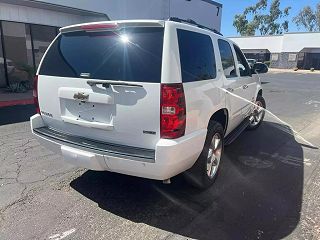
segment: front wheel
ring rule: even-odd
[[[185,172],[185,177],[188,183],[196,187],[201,189],[205,189],[211,186],[214,182],[217,176],[223,152],[224,146],[224,131],[222,126],[219,122],[212,121],[209,126],[207,135],[204,147],[198,159],[194,165],[191,169]]]
[[[265,102],[264,98],[260,95],[258,95],[256,100],[253,112],[249,119],[250,122],[247,128],[247,130],[254,130],[258,128],[261,124],[262,123],[265,116],[266,103]]]

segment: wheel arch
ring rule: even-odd
[[[229,114],[227,109],[226,108],[222,108],[224,109],[221,109],[212,114],[212,117],[211,115],[208,125],[208,129],[210,124],[210,123],[214,121],[218,122],[223,126],[224,130],[225,134],[226,133],[228,125],[229,118]]]

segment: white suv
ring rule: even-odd
[[[66,162],[82,167],[94,170],[114,172],[169,182],[170,178],[184,172],[187,180],[197,187],[205,188],[211,185],[216,177],[224,146],[232,141],[246,128],[253,129],[257,128],[263,119],[265,103],[262,97],[261,85],[256,74],[249,66],[241,50],[232,42],[216,32],[191,22],[175,19],[165,21],[149,20],[97,22],[64,27],[48,49],[41,62],[35,80],[34,96],[38,114],[31,117],[31,126],[33,134],[48,148],[62,155]]]

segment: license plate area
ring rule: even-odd
[[[115,111],[115,105],[108,105],[99,103],[85,102],[81,102],[73,100],[66,99],[62,99],[61,102],[61,116],[64,117],[72,118],[76,120],[102,123],[109,124],[113,123],[113,118]]]
[[[116,111],[116,106],[113,99],[113,95],[102,92],[94,92],[91,90],[84,89],[64,88],[60,88],[59,91],[60,107],[61,117],[63,121],[88,127],[107,128],[114,125],[114,118]],[[87,96],[83,99],[79,99],[79,96]]]

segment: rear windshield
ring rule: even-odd
[[[44,59],[39,72],[40,75],[80,78],[84,77],[92,79],[114,80],[144,82],[161,82],[161,75],[162,57],[164,28],[128,28],[118,31],[90,32],[77,32],[67,33],[60,35],[50,48]]]

